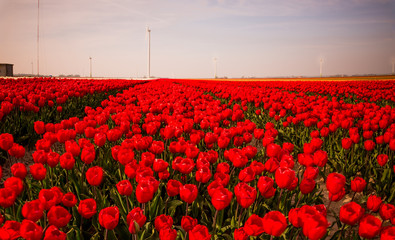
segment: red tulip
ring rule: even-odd
[[[381,154],[377,156],[377,161],[379,165],[383,167],[388,161],[389,158],[388,157],[386,154]]]
[[[89,146],[86,146],[82,148],[81,155],[81,161],[83,161],[87,165],[91,163],[95,160],[96,154],[96,153],[95,149],[93,145]]]
[[[375,145],[375,143],[371,140],[366,140],[364,143],[365,150],[370,151],[372,151],[374,149]]]
[[[97,213],[96,207],[97,207],[96,201],[92,198],[90,199],[81,200],[78,207],[78,211],[80,215],[86,219],[88,219],[90,218]]]
[[[382,203],[381,197],[379,197],[375,195],[370,195],[367,200],[367,208],[373,212],[377,212],[379,209]]]
[[[39,199],[41,203],[42,203],[45,210],[49,210],[51,207],[56,205],[58,200],[55,191],[54,191],[50,189],[41,189],[39,193]]]
[[[4,150],[5,151],[7,151],[11,149],[14,143],[14,139],[12,135],[8,133],[3,133],[1,134],[0,135],[0,148]]]
[[[40,163],[36,163],[30,166],[30,172],[34,179],[38,181],[45,179],[46,174],[47,170],[44,166],[44,165]]]
[[[235,229],[234,234],[234,236],[233,236],[235,240],[247,240],[249,236],[247,236],[249,235],[245,232],[244,227],[239,227],[241,228]]]
[[[43,216],[44,208],[39,199],[28,202],[25,203],[22,208],[22,213],[23,217],[34,222],[36,222]]]
[[[116,184],[116,187],[120,195],[126,196],[130,196],[132,194],[133,190],[132,184],[131,184],[129,180],[122,180]]]
[[[172,197],[178,195],[180,191],[180,188],[182,185],[179,181],[171,179],[167,182],[167,185],[166,190],[169,197]]]
[[[22,192],[24,188],[24,186],[23,181],[19,178],[14,177],[10,177],[6,179],[3,184],[4,184],[4,188],[14,192],[16,196],[19,196]]]
[[[380,239],[383,240],[391,240],[395,239],[395,226],[388,226],[383,228],[380,234]]]
[[[277,169],[275,173],[275,180],[277,184],[280,188],[286,188],[290,186],[296,176],[294,171],[288,168],[281,167]]]
[[[11,172],[13,175],[14,176],[19,178],[23,180],[26,176],[27,175],[27,171],[26,166],[22,163],[16,163],[14,164],[13,164],[11,168]]]
[[[28,220],[24,219],[26,220],[23,220],[21,225],[20,228],[20,233],[23,238],[31,240],[39,240],[41,239],[43,234],[43,230],[41,226],[38,225],[32,221]]]
[[[111,230],[112,230],[118,225],[119,219],[119,211],[117,207],[116,206],[114,207],[108,207],[101,210],[99,214],[99,221],[100,225],[106,229]]]
[[[169,162],[167,162],[162,159],[155,159],[153,163],[153,169],[154,171],[160,173],[158,172],[162,172],[166,170],[167,170],[169,164],[167,163]]]
[[[195,174],[196,181],[198,182],[207,183],[210,179],[212,175],[209,167],[207,166],[202,166],[200,169],[199,167]]]
[[[276,189],[272,186],[274,185],[274,181],[272,178],[265,176],[261,176],[258,181],[258,183],[257,185],[261,195],[265,198],[267,198],[267,199],[272,197],[275,195]]]
[[[365,209],[363,208],[358,204],[354,202],[351,202],[344,205],[340,208],[340,212],[339,217],[340,217],[340,221],[346,224],[353,226],[361,219],[365,212]]]
[[[240,172],[238,177],[240,181],[247,183],[253,181],[255,178],[255,172],[252,167],[247,167],[243,169]]]
[[[72,154],[68,152],[67,152],[60,156],[60,164],[63,169],[69,170],[73,169],[75,162],[75,160]]]
[[[188,232],[194,228],[197,224],[197,219],[195,219],[189,216],[183,216],[181,221],[181,225],[182,229],[183,229],[187,232]]]
[[[351,187],[352,191],[357,192],[362,192],[366,186],[367,183],[366,182],[363,178],[359,177],[355,177],[352,181],[351,179]]]
[[[202,225],[195,225],[193,229],[188,232],[190,240],[209,240],[211,239],[211,235],[210,235],[208,230],[206,226]]]
[[[103,133],[103,132],[99,132],[95,134],[94,137],[94,143],[99,147],[105,146],[103,145],[106,143],[107,137],[106,139],[106,134]]]
[[[89,168],[86,173],[86,178],[89,184],[93,186],[99,186],[101,183],[103,179],[103,170],[102,168],[98,166],[94,166],[94,167]]]
[[[327,219],[322,215],[317,213],[317,214],[312,215],[308,215],[306,214],[302,216],[302,221],[308,224],[303,224],[302,231],[303,229],[303,234],[307,237],[312,240],[317,240],[322,238],[327,232],[328,224],[329,226]]]
[[[73,157],[75,157],[79,156],[81,151],[80,147],[77,142],[76,142],[73,140],[69,140],[65,142],[65,146],[66,152],[68,152],[72,153]]]
[[[66,233],[63,232],[59,230],[56,226],[52,225],[50,225],[45,232],[44,240],[66,240],[67,236]]]
[[[359,228],[358,232],[360,237],[365,238],[371,239],[378,235],[381,229],[381,225],[382,223],[380,219],[372,215],[367,214],[361,219],[359,224]]]
[[[326,185],[327,189],[330,193],[335,194],[339,193],[343,188],[344,188],[346,179],[344,176],[344,175],[337,173],[331,173],[327,176]]]
[[[69,193],[64,194],[62,200],[62,204],[66,207],[74,207],[77,202],[77,198],[76,197],[72,192],[67,192]]]
[[[25,155],[25,148],[22,146],[16,143],[13,143],[13,144],[12,148],[8,150],[9,155],[10,155],[16,158],[23,158]]]
[[[127,223],[129,227],[129,231],[132,235],[133,234],[137,233],[139,229],[136,229],[135,223],[137,223],[139,228],[140,228],[145,224],[146,220],[147,219],[142,210],[138,207],[136,207],[129,212],[127,216]]]
[[[181,199],[189,204],[191,204],[196,198],[198,194],[198,191],[196,185],[192,184],[186,184],[180,187],[180,197]]]
[[[14,221],[9,220],[7,221],[6,221],[1,229],[7,230],[6,231],[10,237],[10,239],[17,239],[21,237],[20,231],[21,225],[21,223]]]
[[[261,235],[264,231],[264,222],[262,218],[255,214],[252,214],[245,223],[243,227],[245,232],[250,236],[257,236]]]
[[[280,146],[276,144],[273,143],[269,144],[266,148],[266,155],[269,157],[278,157],[280,153],[281,149],[281,146]]]
[[[66,209],[60,206],[53,206],[48,212],[47,216],[48,218],[48,223],[51,225],[53,225],[59,228],[61,228],[67,225],[69,222],[72,216]]]
[[[382,204],[380,207],[380,212],[379,210],[380,215],[383,220],[389,220],[393,218],[395,218],[395,206],[389,203],[385,204]]]
[[[263,227],[265,232],[270,235],[278,237],[282,234],[287,227],[287,221],[285,217],[281,212],[277,211],[271,211],[266,214],[263,218]]]
[[[257,194],[257,192],[255,188],[248,185],[245,183],[241,182],[235,186],[234,192],[236,196],[237,201],[243,208],[247,208],[255,201]]]
[[[301,182],[299,188],[300,186],[300,190],[302,194],[308,194],[310,193],[315,189],[316,183],[314,179],[309,179],[303,178]]]
[[[155,228],[159,233],[162,229],[171,228],[173,224],[173,218],[170,216],[163,214],[156,217],[154,222]]]
[[[212,203],[216,210],[220,211],[227,207],[230,203],[232,199],[233,196],[232,192],[231,192],[225,188],[219,188],[218,190],[217,188],[212,196]]]
[[[165,228],[161,230],[160,229],[159,235],[159,239],[162,240],[175,240],[177,237],[177,231],[174,229],[169,228]]]

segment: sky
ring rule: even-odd
[[[69,0],[65,1],[51,0],[39,0],[39,73],[52,76],[76,74],[89,77],[91,56],[93,77],[115,77],[119,78],[147,76],[148,44],[147,27],[151,28],[151,76],[174,78],[211,78],[215,76],[232,78],[249,77],[283,77],[320,76],[320,59],[322,59],[322,76],[336,75],[373,74],[388,74],[392,72],[392,63],[395,59],[395,0]],[[38,0],[0,0],[0,63],[14,63],[14,74],[22,73],[37,74],[37,42]]]

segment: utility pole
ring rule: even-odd
[[[90,63],[90,78],[92,78],[92,57],[89,57]]]
[[[149,27],[147,27],[148,41],[148,64],[147,68],[148,74],[148,78],[150,78],[150,35],[151,29],[150,31]]]
[[[38,1],[38,8],[37,23],[37,76],[39,76],[39,0]]]

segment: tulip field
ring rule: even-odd
[[[162,79],[148,81],[113,79],[104,80],[41,78],[0,79],[0,240],[27,239],[31,240],[74,239],[191,240],[226,239],[244,240],[249,239],[395,239],[395,79],[389,79],[360,81],[349,78],[339,81],[311,80],[295,79],[291,81],[234,81]]]

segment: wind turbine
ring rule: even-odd
[[[148,78],[150,78],[150,37],[151,29],[150,31],[149,27],[147,27],[148,43],[148,59],[147,68],[148,74]]]
[[[215,67],[214,79],[215,78],[217,78],[217,59],[215,56],[213,59]]]
[[[395,67],[395,61],[393,58],[392,60],[392,75],[394,75],[395,71],[394,73]]]
[[[320,76],[322,79],[322,70],[323,60],[321,57],[320,62]]]

